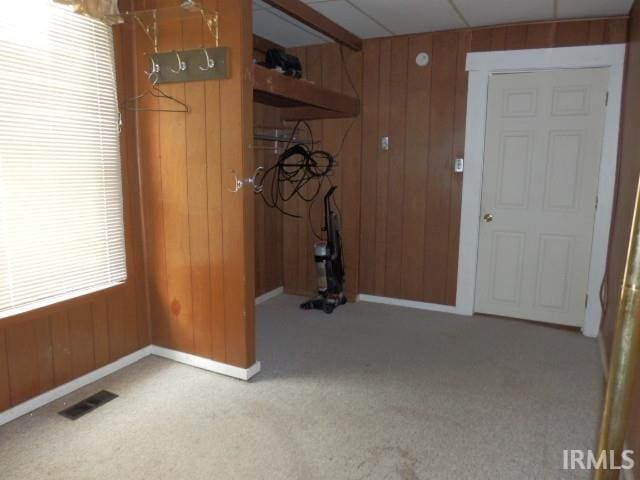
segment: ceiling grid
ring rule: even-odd
[[[606,16],[627,15],[633,0],[394,0],[301,0],[305,3],[354,34],[364,39],[424,32],[513,23]],[[254,32],[258,35],[288,47],[327,43],[330,39],[259,0],[254,0]]]

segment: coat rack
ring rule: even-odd
[[[179,6],[165,7],[146,10],[136,10],[121,12],[118,17],[126,20],[131,19],[140,27],[151,43],[153,51],[150,55],[154,68],[153,73],[153,84],[198,81],[229,78],[229,48],[219,46],[219,13],[205,10],[196,0],[184,0]],[[183,51],[163,52],[158,52],[159,36],[158,22],[162,20],[183,20],[200,16],[213,38],[215,47]]]
[[[156,53],[150,55],[151,61],[156,67],[154,82],[158,84],[180,82],[201,81],[215,79],[224,79],[229,78],[229,49],[225,47],[218,47],[214,48],[203,48],[191,50]]]

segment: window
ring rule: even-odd
[[[117,104],[111,28],[43,0],[21,0],[4,3],[0,23],[0,56],[2,63],[0,78],[0,318],[102,289],[124,281],[126,274]]]

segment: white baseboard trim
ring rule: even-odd
[[[282,294],[283,294],[284,290],[283,286],[277,288],[263,294],[255,298],[255,304],[258,305],[267,301]]]
[[[246,369],[166,348],[153,345],[149,345],[115,361],[26,401],[0,413],[0,426],[12,421],[52,402],[100,379],[126,367],[150,355],[154,355],[223,375],[247,381],[261,370],[260,361]]]
[[[151,354],[172,360],[181,363],[216,373],[247,381],[258,373],[261,368],[260,362],[256,362],[249,368],[242,368],[190,354],[153,345],[151,347]]]
[[[434,311],[448,313],[459,313],[455,306],[437,304],[387,297],[377,296],[365,294],[359,294],[357,297],[357,301],[376,303],[392,305],[417,309]]]
[[[33,411],[68,394],[132,364],[151,354],[151,346],[147,346],[100,368],[57,387],[0,413],[0,425],[3,425],[15,419]]]

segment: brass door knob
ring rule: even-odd
[[[487,222],[487,223],[492,221],[493,219],[493,215],[490,213],[488,213],[483,216],[484,221]]]

